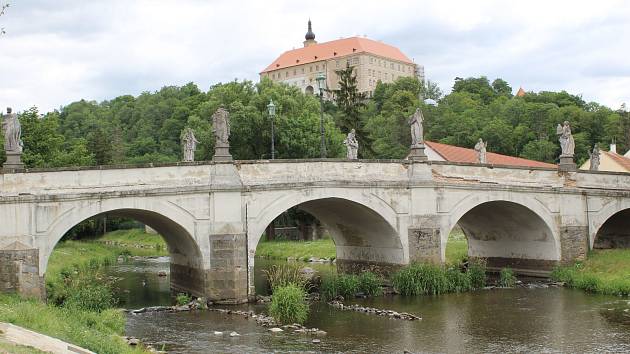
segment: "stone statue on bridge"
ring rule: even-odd
[[[575,144],[572,134],[569,122],[568,121],[564,121],[563,125],[558,124],[557,129],[557,133],[561,147],[561,154],[559,157],[559,169],[562,171],[575,171],[577,168],[573,160],[574,156]]]
[[[6,152],[22,152],[21,127],[17,114],[12,112],[12,110],[9,106],[7,109],[7,114],[2,116],[2,130],[4,134],[4,148]]]
[[[417,147],[423,144],[423,122],[424,118],[420,108],[417,108],[414,114],[410,116],[408,122],[410,126],[411,134],[411,147]]]
[[[568,121],[564,121],[563,125],[558,124],[557,129],[557,136],[558,134],[562,152],[562,155],[574,157],[575,144],[574,139],[572,135],[570,125]]]
[[[597,171],[599,170],[600,160],[600,151],[598,145],[599,144],[595,144],[593,149],[591,153],[589,150],[590,162],[590,170],[593,171]]]
[[[487,142],[484,142],[481,137],[476,144],[474,148],[474,149],[477,153],[478,162],[482,164],[486,164],[487,162]]]
[[[183,162],[190,162],[194,161],[196,147],[199,142],[194,135],[194,131],[190,128],[185,128],[182,133],[181,137],[181,141],[183,146]]]
[[[358,142],[356,138],[356,134],[355,129],[352,129],[348,134],[346,139],[342,142],[346,145],[347,149],[347,158],[351,160],[357,159],[358,157],[358,146],[359,146]]]
[[[4,147],[6,154],[6,161],[3,165],[3,169],[21,169],[25,167],[21,161],[21,155],[23,148],[23,143],[21,139],[21,126],[17,114],[12,112],[12,109],[8,106],[6,114],[2,115],[2,130],[4,138]]]
[[[411,143],[410,152],[408,156],[409,159],[415,161],[424,161],[428,160],[428,158],[424,151],[425,147],[423,137],[423,128],[422,124],[424,120],[424,118],[420,108],[417,108],[413,115],[409,116],[408,123],[410,127],[411,137]]]
[[[213,131],[215,138],[215,152],[213,160],[218,161],[231,161],[232,157],[229,151],[229,139],[230,133],[229,112],[221,105],[212,116]]]

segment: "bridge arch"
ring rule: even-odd
[[[277,198],[271,201],[255,200],[250,204],[251,209],[260,210],[259,215],[248,217],[247,225],[248,235],[248,247],[250,258],[250,266],[252,266],[256,249],[265,229],[274,219],[287,210],[296,206],[317,218],[330,233],[336,245],[338,265],[347,262],[350,267],[352,263],[359,264],[365,263],[386,264],[404,264],[409,255],[404,252],[406,248],[406,241],[400,234],[398,230],[398,220],[396,211],[382,200],[361,190],[351,189],[328,189],[321,188],[277,193]]]
[[[115,199],[105,199],[94,202],[84,202],[59,216],[51,225],[46,232],[49,237],[47,247],[40,259],[40,274],[44,276],[50,256],[56,245],[67,232],[80,223],[91,218],[106,214],[112,216],[130,218],[138,221],[156,230],[163,238],[167,245],[170,257],[171,279],[171,288],[177,291],[189,292],[198,296],[203,296],[203,255],[194,235],[194,219],[189,214],[167,202],[140,198],[117,198]]]
[[[549,210],[539,201],[535,199],[510,193],[501,196],[494,192],[473,195],[463,200],[450,212],[446,228],[442,233],[442,249],[445,250],[449,233],[457,224],[461,227],[468,240],[468,256],[487,258],[490,266],[502,267],[508,266],[525,271],[539,269],[550,270],[553,265],[561,259],[561,247],[556,224]]]
[[[590,228],[591,232],[590,237],[591,248],[630,248],[630,201],[624,200],[619,200],[613,203],[610,203],[592,217]]]

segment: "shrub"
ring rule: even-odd
[[[186,305],[190,303],[192,299],[191,298],[188,294],[184,293],[180,293],[176,295],[175,301],[178,306],[181,306]]]
[[[371,272],[365,272],[358,276],[359,286],[359,290],[363,293],[369,296],[380,296],[383,292],[381,285],[383,280],[377,275]]]
[[[63,306],[73,309],[78,309],[88,311],[100,312],[113,307],[117,304],[117,301],[110,286],[106,284],[96,282],[91,284],[83,284],[83,286],[77,287],[72,290],[64,301]]]
[[[472,285],[471,281],[470,274],[461,272],[457,267],[451,265],[446,271],[447,287],[449,292],[463,292],[468,291],[472,289]]]
[[[269,308],[270,315],[278,322],[288,324],[293,323],[297,323],[301,324],[305,322],[308,317],[309,307],[306,298],[306,292],[300,285],[294,284],[288,284],[288,285],[275,288],[272,298],[271,304]]]
[[[395,289],[403,295],[409,296],[410,295],[440,294],[448,291],[448,284],[444,268],[438,265],[428,264],[414,263],[402,269],[396,273],[393,278],[393,284]]]
[[[513,287],[516,283],[517,280],[513,271],[510,267],[501,268],[499,280],[499,285],[503,287]]]
[[[485,260],[481,259],[471,259],[468,266],[467,270],[467,274],[469,275],[471,281],[471,285],[472,289],[479,289],[485,287],[486,283],[486,264]]]
[[[320,291],[321,296],[326,300],[331,300],[339,296],[346,298],[354,297],[360,290],[360,283],[359,279],[356,275],[344,274],[332,276],[323,279]]]
[[[268,270],[263,270],[268,280],[270,286],[273,294],[277,288],[286,286],[290,284],[297,285],[307,291],[309,282],[302,273],[299,267],[291,265],[274,265]]]

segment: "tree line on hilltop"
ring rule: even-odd
[[[275,104],[276,158],[317,158],[320,152],[320,103],[318,97],[302,93],[298,88],[263,79],[258,83],[239,81],[216,84],[205,93],[192,83],[181,86],[167,86],[153,93],[145,92],[136,97],[125,95],[101,102],[82,100],[41,115],[35,107],[20,113],[24,145],[23,160],[28,167],[57,167],[180,161],[182,154],[180,139],[181,131],[186,127],[192,128],[200,142],[195,155],[197,161],[212,159],[214,141],[210,117],[221,104],[230,112],[231,130],[231,152],[235,159],[265,159],[270,157],[271,123],[266,107],[271,98]],[[443,95],[434,83],[420,83],[416,78],[401,78],[391,83],[378,83],[372,98],[367,99],[356,91],[356,82],[351,68],[339,71],[342,89],[332,92],[335,99],[324,103],[324,117],[328,157],[344,157],[346,152],[342,142],[349,129],[355,128],[360,142],[359,157],[364,158],[404,158],[408,153],[410,137],[407,119],[420,106],[425,116],[425,139],[470,148],[480,137],[488,142],[488,151],[553,163],[557,161],[559,146],[555,132],[557,124],[567,120],[571,122],[575,143],[576,162],[580,163],[588,159],[588,149],[598,142],[601,148],[616,140],[619,151],[626,151],[630,145],[630,117],[627,112],[615,111],[594,102],[587,103],[579,96],[564,92],[528,92],[522,97],[514,97],[509,84],[500,78],[490,82],[486,77],[455,79],[451,93]],[[428,105],[420,100],[420,96],[437,100],[437,105]]]

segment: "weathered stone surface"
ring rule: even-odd
[[[439,228],[429,227],[423,228],[412,228],[408,230],[409,244],[409,249],[410,261],[429,262],[437,263],[441,262],[441,241]]]
[[[28,249],[19,243],[14,243],[8,247],[0,250],[0,292],[7,293],[16,293],[24,296],[45,299],[44,277],[39,275],[39,249]]]
[[[561,261],[564,265],[578,260],[582,260],[586,259],[588,248],[588,226],[561,226],[560,229],[561,255]]]

